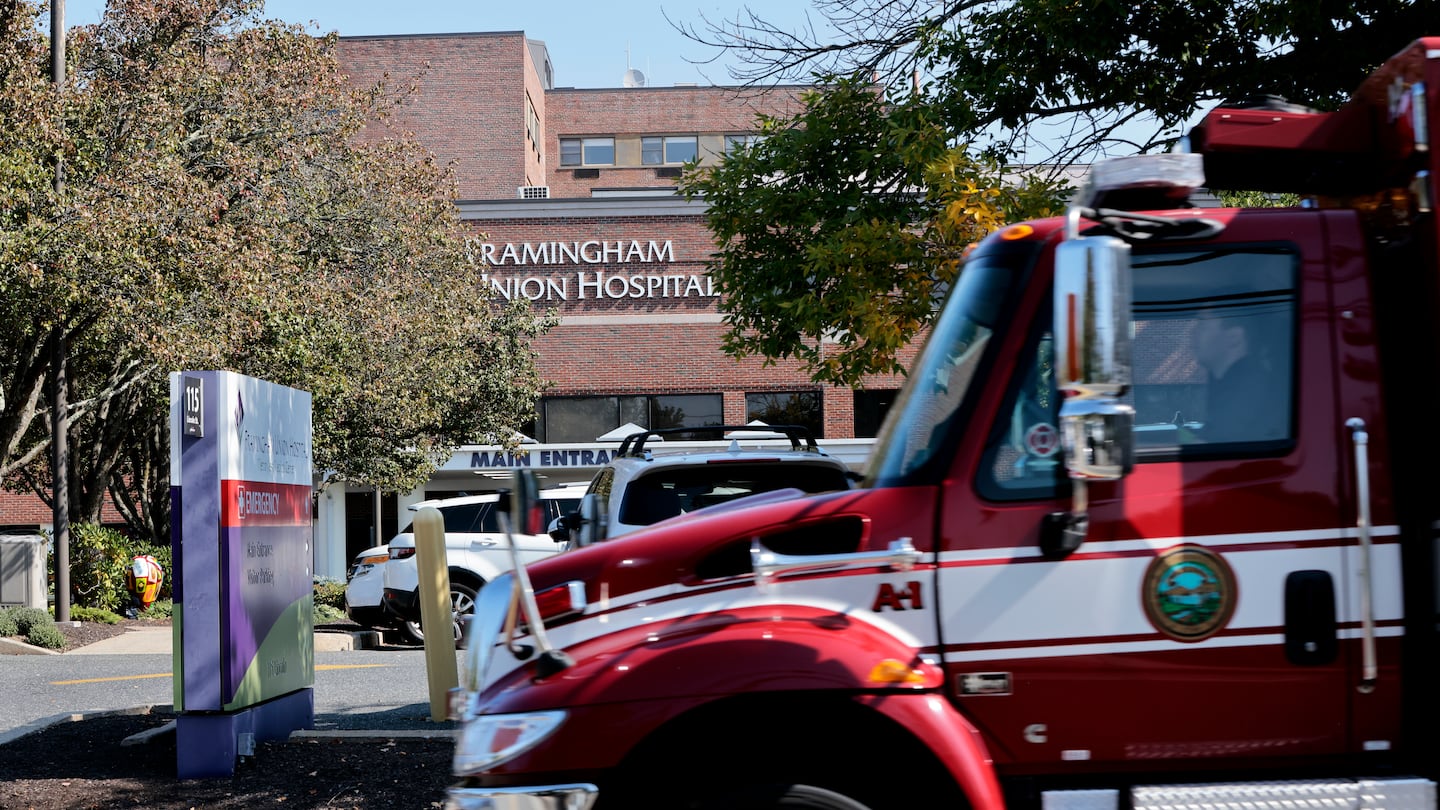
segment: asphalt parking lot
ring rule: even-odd
[[[174,704],[173,654],[170,647],[171,627],[139,629],[66,654],[0,654],[0,744],[35,727],[68,719],[73,715],[134,710],[140,708]],[[349,634],[317,633],[314,677],[315,733],[390,732],[452,734],[454,722],[432,720],[424,648],[381,646],[357,649]]]

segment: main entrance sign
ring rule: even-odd
[[[228,775],[247,744],[313,726],[313,563],[311,401],[309,393],[229,372],[203,371],[171,374],[171,482],[175,620],[175,704],[177,711],[177,758],[180,778]]]

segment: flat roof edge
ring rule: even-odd
[[[666,216],[695,216],[704,214],[708,207],[703,200],[689,200],[679,197],[638,196],[630,198],[621,197],[484,200],[458,200],[456,205],[462,221],[497,219],[511,219],[612,216],[617,217]]]
[[[387,40],[410,39],[446,39],[481,38],[526,36],[524,31],[516,30],[514,31],[462,32],[427,33],[385,34],[368,34],[340,35],[340,40]]]

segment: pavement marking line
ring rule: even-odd
[[[168,678],[172,677],[172,673],[163,673],[99,678],[70,680],[64,681],[56,681],[50,682],[50,685],[75,685],[80,684],[122,681],[136,679]]]
[[[173,673],[163,673],[71,680],[49,682],[49,685],[71,685],[122,681],[138,679],[165,678],[173,678]],[[314,667],[315,671],[390,667],[386,664],[361,664],[357,665],[318,665]]]

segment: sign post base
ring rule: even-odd
[[[177,778],[184,779],[229,777],[234,775],[236,762],[239,756],[252,754],[254,749],[242,750],[242,738],[251,746],[258,742],[286,739],[292,731],[314,728],[314,705],[313,688],[305,688],[235,712],[217,713],[181,713],[176,719]]]

